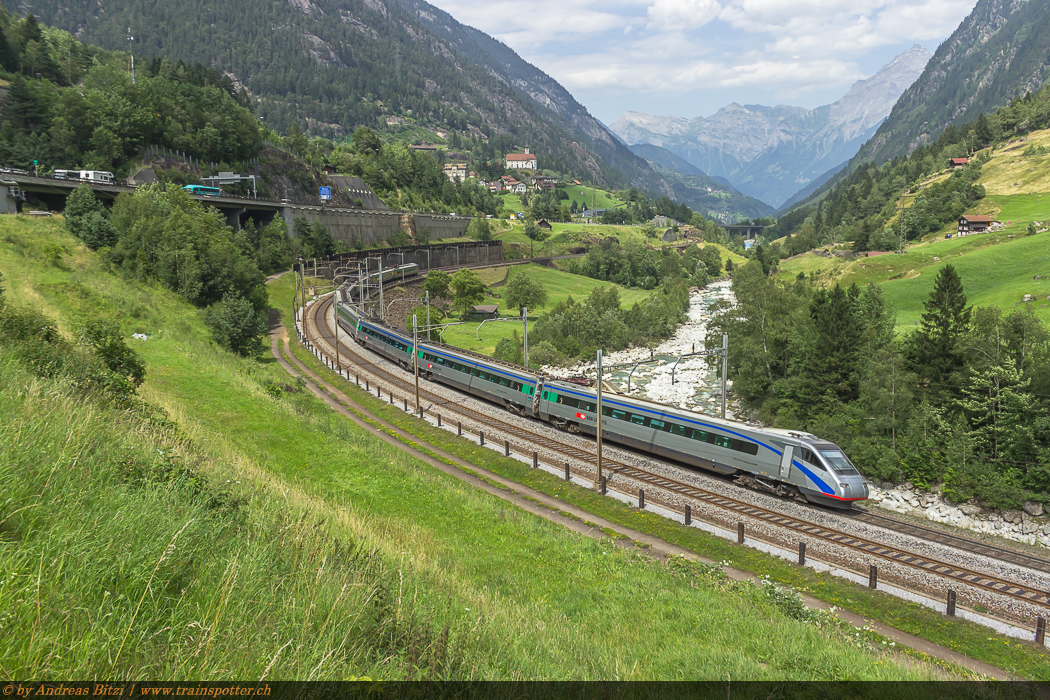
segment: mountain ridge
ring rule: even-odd
[[[1050,13],[1045,3],[1028,0],[978,0],[973,10],[938,48],[917,80],[903,92],[884,123],[878,128],[873,138],[858,153],[859,160],[878,163],[912,152],[918,145],[932,141],[949,125],[958,125],[973,121],[983,112],[989,112],[1028,92],[1034,92],[1050,78]]]
[[[797,192],[855,154],[890,111],[896,98],[918,77],[931,54],[920,46],[916,45],[897,56],[869,78],[856,81],[845,95],[835,102],[812,109],[785,105],[776,106],[728,104],[706,118],[659,117],[638,112],[626,112],[609,127],[628,143],[647,143],[668,149],[711,176],[725,176],[738,190],[775,206],[781,205]]]

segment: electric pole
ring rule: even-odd
[[[134,65],[133,44],[134,39],[131,33],[131,29],[132,28],[128,27],[128,33],[127,38],[129,46],[129,51],[131,64],[131,68],[132,80],[134,86],[135,84],[135,69]]]
[[[602,365],[602,352],[599,348],[597,351],[597,451],[597,477],[594,485],[595,489],[600,489],[602,481],[602,380],[603,376]]]

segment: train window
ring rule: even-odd
[[[732,440],[729,436],[724,436],[716,435],[714,438],[714,444],[718,446],[728,448],[732,447]]]
[[[621,420],[627,420],[627,414],[623,411],[617,410],[612,410],[612,417]]]
[[[596,406],[593,404],[581,401],[578,407],[586,411],[594,412],[596,410]]]
[[[839,475],[855,475],[859,473],[841,450],[820,450],[821,453],[830,463],[835,473]]]
[[[666,430],[666,424],[664,421],[656,419],[651,419],[650,423],[650,427],[652,427],[658,430]]]
[[[708,434],[704,431],[693,429],[691,435],[692,439],[704,442],[708,442]]]
[[[685,426],[680,425],[676,424],[669,424],[669,432],[674,435],[685,436],[686,434],[686,430]]]
[[[733,449],[752,455],[757,455],[758,451],[758,445],[755,443],[739,440],[734,440]]]
[[[629,414],[629,418],[630,422],[640,425],[644,425],[645,421],[645,416],[637,414]]]

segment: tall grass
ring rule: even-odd
[[[199,456],[169,428],[158,430],[130,415],[81,401],[65,387],[30,377],[5,354],[0,360],[0,485],[5,496],[0,508],[0,596],[4,642],[0,647],[0,667],[12,678],[193,678],[214,680],[252,678],[344,678],[352,675],[402,677],[410,645],[418,649],[414,663],[439,676],[455,671],[446,633],[412,620],[416,610],[397,588],[397,578],[374,548],[349,538],[331,513],[283,506],[268,496],[217,483],[203,473]]]

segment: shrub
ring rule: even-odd
[[[211,330],[213,338],[218,344],[242,356],[256,356],[262,351],[261,342],[268,330],[267,318],[262,311],[257,311],[250,301],[235,293],[227,293],[221,301],[208,308],[204,313],[204,320]]]

